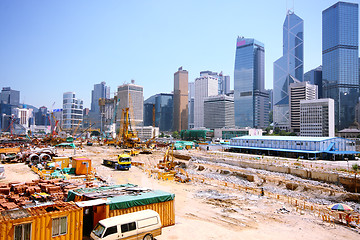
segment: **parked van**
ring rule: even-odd
[[[136,212],[117,216],[101,220],[99,222],[95,227],[90,235],[91,239],[97,240],[102,239],[102,240],[125,239],[131,239],[152,240],[156,236],[161,235],[161,230],[162,224],[159,215],[156,211],[150,210],[145,210]]]

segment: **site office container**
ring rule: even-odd
[[[0,240],[17,239],[21,239],[42,240],[46,239],[61,240],[82,240],[83,231],[82,233],[83,225],[83,214],[82,209],[76,206],[72,201],[68,203],[63,203],[30,208],[5,211],[1,212],[0,217]]]
[[[53,157],[52,162],[54,162],[58,163],[61,167],[61,169],[65,168],[69,168],[70,162],[70,161],[69,157]]]
[[[92,171],[91,164],[91,160],[85,157],[76,157],[78,158],[73,158],[72,167],[75,168],[75,174],[78,175],[86,175],[91,173]]]
[[[100,201],[96,201],[93,199],[89,199],[86,195],[90,189],[84,189],[85,193],[79,192],[82,190],[70,190],[68,194],[68,201],[75,201],[81,207],[80,200],[85,205],[84,210],[84,226],[90,225],[92,229],[100,220],[129,213],[150,209],[155,211],[159,214],[163,227],[170,226],[175,224],[175,209],[174,207],[175,195],[158,190],[139,194],[136,196],[119,196],[106,199],[106,203]],[[94,200],[94,205],[85,202],[90,200]],[[94,189],[98,192],[102,191],[99,189]],[[86,228],[83,233],[88,232]]]

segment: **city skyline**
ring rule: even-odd
[[[63,1],[59,3],[40,1],[33,3],[22,1],[1,1],[0,6],[0,34],[5,37],[0,40],[0,80],[2,87],[10,87],[21,92],[20,101],[37,107],[44,106],[50,108],[55,101],[54,108],[61,108],[62,93],[73,90],[84,103],[84,107],[90,107],[91,91],[94,84],[104,81],[111,87],[112,95],[120,85],[135,78],[136,84],[143,86],[145,98],[160,92],[169,93],[173,90],[173,74],[180,65],[189,71],[189,81],[194,81],[201,70],[222,71],[230,76],[232,90],[235,53],[233,47],[238,36],[257,39],[263,42],[267,51],[265,61],[265,88],[271,90],[273,81],[272,64],[282,53],[282,23],[288,7],[304,19],[305,36],[304,55],[304,72],[321,65],[321,14],[323,10],[337,2],[335,1],[312,2],[312,8],[308,9],[308,1],[296,1],[294,6],[286,1],[273,2],[259,1],[244,4],[240,2],[232,1],[226,2],[182,1],[178,3],[161,1],[150,1],[138,3],[111,1],[101,4],[94,1]],[[215,9],[222,14],[222,18],[202,18]],[[214,37],[209,37],[213,31],[221,32]]]

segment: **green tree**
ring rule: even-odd
[[[172,137],[176,139],[178,139],[180,136],[178,132],[176,131],[175,130],[172,134]]]
[[[357,193],[357,179],[356,179],[358,168],[359,170],[359,165],[358,164],[354,164],[353,163],[352,168],[355,172],[355,193]]]

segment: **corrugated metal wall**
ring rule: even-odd
[[[46,239],[61,240],[82,240],[83,222],[83,213],[81,208],[77,208],[69,211],[62,211],[52,212],[48,214],[41,214],[34,216],[30,216],[30,217],[11,220],[5,220],[0,222],[0,240],[14,239],[14,230],[16,225],[27,223],[31,223],[31,240],[42,240]],[[55,237],[52,237],[52,218],[65,217],[63,216],[68,216],[67,223],[67,234]]]
[[[175,224],[175,217],[174,200],[163,202],[158,203],[150,204],[142,206],[137,206],[125,209],[110,210],[109,212],[109,216],[106,217],[112,217],[120,215],[139,211],[149,209],[156,211],[160,216],[161,221],[163,227],[170,226]],[[109,205],[107,205],[107,208],[109,208]]]

